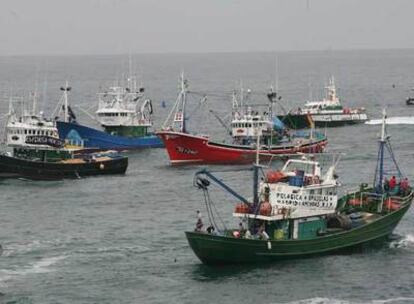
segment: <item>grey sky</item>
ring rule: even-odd
[[[25,54],[95,54],[171,52],[259,51],[386,48],[414,48],[414,30],[411,23],[414,7],[414,0],[69,0],[0,0],[0,55]]]

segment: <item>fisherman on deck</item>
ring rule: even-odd
[[[409,190],[410,187],[409,184],[408,178],[405,178],[400,181],[400,190],[403,195],[407,194]]]
[[[215,229],[213,225],[209,225],[211,226],[207,227],[206,231],[208,232],[206,233],[213,234],[215,231]]]
[[[264,224],[260,226],[258,233],[258,237],[263,240],[269,240],[269,236],[265,230],[265,226]]]
[[[396,187],[397,183],[396,177],[394,176],[393,175],[389,182],[389,188],[391,191]]]
[[[197,219],[195,231],[198,232],[200,232],[202,230],[203,224],[201,217],[201,214],[199,210],[197,210]]]
[[[240,222],[239,225],[239,231],[242,238],[245,234],[246,232],[246,229],[244,227],[242,222]]]

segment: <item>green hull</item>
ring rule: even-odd
[[[222,264],[266,262],[297,258],[303,258],[317,255],[342,252],[346,252],[353,248],[371,244],[386,238],[390,235],[401,219],[410,207],[412,198],[412,193],[406,200],[404,205],[399,209],[393,212],[387,214],[369,223],[349,230],[305,240],[272,240],[268,241],[262,240],[244,239],[225,236],[221,236],[198,232],[185,232],[190,246],[201,261],[206,264]]]

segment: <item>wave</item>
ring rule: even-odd
[[[51,266],[66,258],[66,256],[57,256],[55,257],[50,257],[41,259],[38,261],[34,262],[27,266],[23,267],[20,269],[13,270],[9,269],[0,269],[0,282],[2,283],[16,277],[29,275],[32,274],[39,274],[51,272],[54,270]]]
[[[401,248],[414,247],[414,235],[412,234],[408,234],[404,236],[397,240],[392,241],[389,243],[389,247],[392,248]]]
[[[30,240],[19,242],[2,244],[3,253],[1,254],[4,256],[12,256],[25,254],[30,253],[34,251],[43,250],[49,249],[50,247],[54,248],[64,246],[67,241],[62,239],[42,240],[38,240]]]
[[[316,297],[314,298],[306,299],[290,302],[285,303],[288,304],[387,304],[408,303],[412,303],[414,302],[414,298],[410,297],[403,297],[393,298],[381,300],[366,300],[354,301],[337,299],[331,298]]]
[[[414,124],[414,116],[402,116],[400,117],[390,117],[386,119],[386,124],[393,125],[407,124],[409,125]],[[378,125],[382,124],[382,119],[376,119],[365,122],[365,124],[372,125]]]
[[[84,254],[91,254],[112,253],[122,253],[127,252],[142,253],[147,252],[152,250],[148,247],[137,245],[135,246],[129,246],[117,247],[113,246],[92,248],[80,249],[76,251],[75,252],[75,253]]]
[[[25,243],[18,243],[8,244],[3,246],[3,256],[11,256],[19,254],[23,254],[28,253],[37,249],[41,248],[42,246],[41,242],[37,240],[33,240]]]

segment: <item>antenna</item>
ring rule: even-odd
[[[275,69],[275,91],[278,92],[279,90],[279,77],[278,68],[279,68],[278,57],[276,53]]]
[[[33,98],[32,111],[32,115],[35,116],[36,114],[36,99],[37,95],[38,79],[38,75],[36,71],[35,87],[33,94]]]
[[[44,105],[47,104],[47,87],[48,83],[47,78],[47,74],[45,74],[44,79],[42,91],[42,99],[40,107],[42,109],[44,109]]]
[[[313,97],[312,86],[311,78],[309,74],[308,76],[308,100],[311,101],[312,101]]]
[[[240,78],[240,108],[242,108],[244,99],[244,95],[243,97],[244,93],[243,86],[243,82]]]
[[[68,91],[72,90],[70,89],[72,88],[68,85],[68,81],[66,81],[65,86],[66,87],[61,87],[60,90],[64,91],[63,99],[64,105],[64,122],[68,122]]]
[[[383,117],[382,118],[381,138],[381,142],[385,142],[385,134],[386,130],[385,132],[386,120],[386,112],[385,107],[382,112]]]

